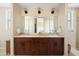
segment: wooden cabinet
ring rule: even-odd
[[[31,44],[30,41],[31,43],[31,39],[21,38],[15,38],[14,43],[14,52],[15,50],[14,54],[17,55],[30,55],[32,53],[30,52],[31,50],[30,51],[31,47],[30,48]]]
[[[51,55],[63,55],[64,53],[64,39],[62,38],[51,38],[50,40],[49,38],[48,49],[48,54]]]
[[[39,45],[40,52],[40,55],[48,55],[48,39],[50,38],[39,38],[40,45],[39,43],[40,47]]]
[[[47,37],[49,38],[41,37],[32,37],[34,38],[30,37],[32,38],[26,37],[25,38],[23,37],[19,38],[14,38],[14,54],[17,55],[63,55],[64,53],[64,38],[53,38]]]

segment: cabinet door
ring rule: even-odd
[[[48,55],[54,55],[56,51],[55,52],[56,45],[54,39],[49,39],[48,48]]]
[[[40,51],[40,55],[48,55],[48,39],[50,38],[39,38],[40,46],[39,47]]]
[[[25,46],[25,39],[17,38],[15,38],[14,41],[14,54],[17,55],[25,55],[25,49],[24,44]]]
[[[15,38],[14,43],[14,54],[17,55],[30,55],[31,54],[30,47],[30,39],[22,38]]]
[[[31,55],[32,54],[31,50],[32,52],[31,47],[31,40],[33,39],[29,38],[25,38],[25,47],[24,45],[25,49],[25,54],[27,55]]]
[[[37,38],[32,38],[31,43],[31,51],[32,55],[39,55],[40,51],[39,50],[40,47],[39,46],[40,42],[39,44],[39,39]]]
[[[31,45],[32,55],[48,55],[48,38],[33,38],[31,42]]]
[[[56,55],[64,55],[64,38],[57,38],[59,39],[55,38],[54,37],[55,42],[56,46],[55,44],[56,48]]]
[[[63,55],[64,53],[64,39],[62,38],[51,38],[49,39],[48,50],[48,54],[51,55]]]

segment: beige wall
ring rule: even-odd
[[[77,8],[76,11],[76,18],[77,22],[76,20],[76,27],[77,25],[76,30],[76,47],[79,48],[79,8]]]
[[[13,33],[16,34],[16,29],[21,26],[21,21],[20,23],[21,17],[21,10],[20,12],[21,9],[15,5],[13,7]]]
[[[27,9],[20,7],[16,5],[14,5],[14,11],[13,9],[14,12],[13,13],[14,17],[13,15],[14,23],[14,35],[16,35],[16,31],[17,27],[21,28],[21,32],[25,31],[24,30],[24,16],[26,15],[36,17],[47,17],[45,16],[49,17],[47,16],[52,16],[51,12],[51,8],[50,7],[48,8],[41,8],[41,14],[38,14],[38,12],[37,8],[27,8],[28,14],[25,14],[24,11],[25,10]],[[56,8],[55,12],[54,16],[55,14],[55,20],[57,20],[58,14],[57,16],[58,10]],[[56,24],[55,22],[56,26],[58,25]]]
[[[65,4],[62,4],[58,9],[58,27],[60,27],[61,25],[63,35],[65,31]]]

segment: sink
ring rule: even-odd
[[[38,35],[49,35],[49,33],[41,32],[39,32]]]
[[[27,37],[60,37],[64,36],[60,33],[49,33],[42,32],[38,33],[23,33],[16,36]]]
[[[62,36],[64,34],[58,33],[38,33],[38,35],[44,35],[53,36],[57,37],[55,36],[59,37],[57,36]]]

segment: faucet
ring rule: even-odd
[[[57,28],[55,26],[54,34],[57,34]]]

